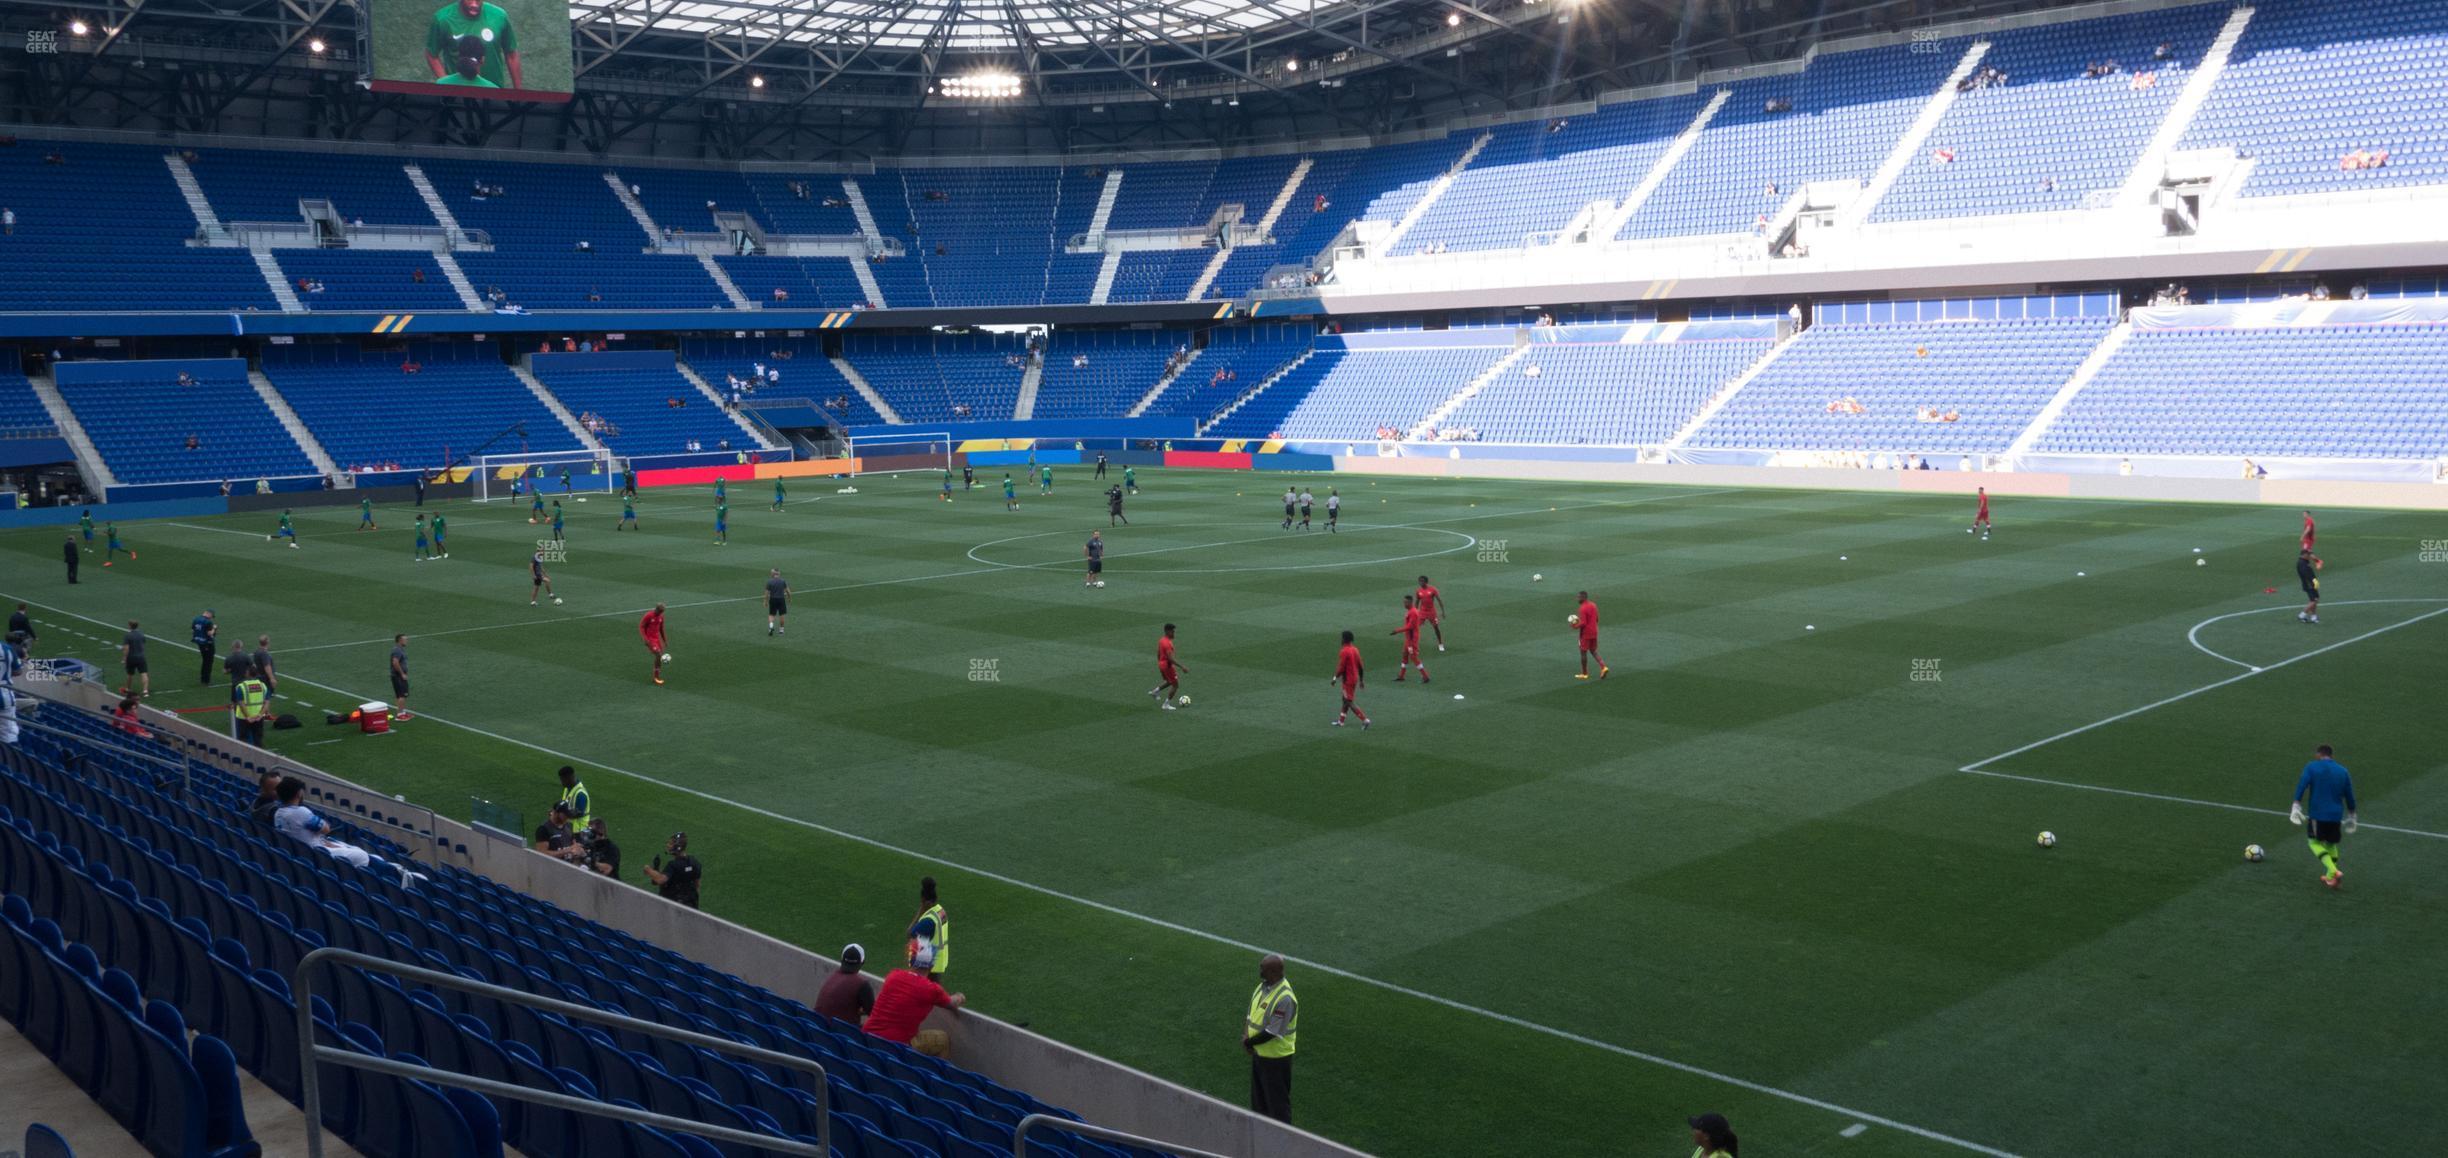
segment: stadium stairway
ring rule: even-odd
[[[691,384],[703,398],[718,409],[723,408],[725,399],[703,376],[685,361],[675,358],[674,367],[680,376]],[[755,444],[769,450],[781,449],[781,445],[768,436],[739,412],[724,411],[733,423]]]
[[[696,255],[696,259],[716,285],[737,310],[750,310],[759,308],[759,304],[751,300],[710,254],[701,252]]]
[[[2008,447],[2005,455],[2011,459],[2028,453],[2086,386],[2131,338],[2134,329],[2130,322],[2121,321],[2113,326],[2068,379],[2065,385],[2035,416],[2033,420]]]
[[[249,368],[247,376],[256,393],[306,454],[318,471],[328,476],[336,476],[342,473],[334,460],[261,369]]]
[[[1681,448],[1747,385],[1772,365],[1783,350],[1790,346],[1795,335],[1788,334],[1771,344],[1769,349],[1741,373],[1729,381],[1695,412],[1693,416],[1669,439],[1658,447],[1661,453]]]
[[[1377,252],[1382,255],[1394,253],[1405,234],[1424,217],[1434,204],[1494,138],[1493,133],[1481,132],[1441,175],[1435,178],[1378,243]]]
[[[883,418],[885,423],[896,425],[903,424],[904,420],[869,382],[845,358],[833,357],[828,360],[834,368],[859,394],[874,411]]]
[[[1586,235],[1599,240],[1617,237],[1625,224],[1657,190],[1685,155],[1689,153],[1709,124],[1731,97],[1731,89],[1721,87],[1699,110],[1688,125],[1658,157],[1640,183],[1609,211],[1591,221]],[[1568,227],[1565,235],[1570,236],[1575,232]]]
[[[1296,358],[1286,363],[1198,428],[1198,434],[1204,436],[1232,418],[1235,414],[1280,381],[1294,373],[1315,355],[1315,348],[1304,351]]]
[[[1204,352],[1203,348],[1195,348],[1190,351],[1188,358],[1168,372],[1159,377],[1146,393],[1126,412],[1125,417],[1134,418],[1143,416],[1174,382],[1190,371]]]
[[[1426,413],[1408,431],[1410,438],[1426,437],[1435,430],[1441,428],[1449,417],[1489,384],[1510,370],[1534,349],[1532,344],[1524,342]]]
[[[550,411],[569,433],[587,449],[601,451],[608,449],[587,430],[578,420],[531,371],[522,356],[520,362],[509,367],[511,373]]]
[[[250,250],[251,260],[263,277],[271,294],[284,313],[303,313],[306,308],[274,254],[268,249],[256,248]]]
[[[1912,163],[1920,156],[1921,148],[1961,95],[1958,85],[1976,69],[1991,47],[1990,41],[1976,38],[1916,117],[1899,138],[1887,157],[1838,216],[1840,227],[1851,228],[1859,225]],[[1782,220],[1769,231],[1772,238],[1782,233]]]
[[[87,493],[91,495],[108,495],[110,488],[119,486],[119,481],[58,389],[48,370],[41,373],[27,373],[28,381],[62,438],[68,442],[74,454],[78,471]]]
[[[2191,73],[2177,101],[2167,111],[2158,130],[2138,160],[2123,187],[2117,192],[2115,204],[2122,209],[2144,205],[2164,180],[2167,159],[2181,141],[2222,76],[2256,10],[2249,5],[2238,5],[2231,13],[2207,53]]]
[[[1026,362],[1012,416],[1015,421],[1024,421],[1033,418],[1040,388],[1043,381],[1044,361],[1042,357],[1030,357]]]

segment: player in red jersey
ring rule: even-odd
[[[1445,650],[1441,629],[1443,606],[1440,593],[1430,582],[1427,576],[1423,575],[1418,578],[1418,586],[1415,596],[1425,622],[1434,633],[1437,649],[1441,652]]]
[[[1342,695],[1342,709],[1332,722],[1332,726],[1344,727],[1346,715],[1357,715],[1364,731],[1370,726],[1371,720],[1354,702],[1356,691],[1365,686],[1362,660],[1351,630],[1342,632],[1342,645],[1338,656],[1336,672],[1330,678],[1330,683],[1340,683]]]
[[[1579,605],[1575,614],[1578,635],[1581,669],[1575,678],[1589,680],[1588,667],[1591,660],[1597,659],[1599,668],[1598,678],[1605,679],[1610,670],[1598,652],[1598,611],[1586,590],[1579,592]]]
[[[1404,682],[1408,667],[1416,664],[1422,672],[1422,684],[1430,683],[1430,677],[1419,651],[1419,632],[1427,617],[1418,605],[1416,596],[1406,595],[1403,600],[1404,613],[1402,626],[1388,634],[1403,636],[1402,665],[1398,669],[1397,682]]]
[[[1987,539],[1991,528],[1989,502],[1985,487],[1977,488],[1977,505],[1974,525],[1967,531],[1977,531],[1982,539]]]
[[[2303,515],[2303,527],[2300,539],[2299,549],[2303,551],[2310,551],[2314,548],[2316,533],[2314,517],[2309,510],[2304,510]]]
[[[652,680],[656,685],[665,683],[660,673],[666,651],[665,606],[659,603],[642,617],[639,623],[640,634],[653,660]]]
[[[1173,699],[1179,693],[1178,676],[1185,669],[1178,664],[1175,657],[1175,640],[1176,624],[1166,623],[1157,647],[1157,664],[1161,683],[1148,694],[1157,697],[1163,710],[1177,710]]]

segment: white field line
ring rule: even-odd
[[[1994,778],[2198,806],[2282,816],[2284,812],[2228,803],[2069,781],[1990,771],[1988,765],[2163,707],[2381,635],[2443,615],[2448,615],[2448,607],[2442,607],[2260,667],[2247,666],[2250,670],[2042,739],[1958,768],[1958,772]],[[2376,824],[2360,824],[2359,829],[2448,840],[2448,834]],[[2436,600],[2408,600],[2403,602],[2440,602]],[[2360,602],[2400,602],[2377,600]]]
[[[2301,609],[2290,603],[2286,605],[2259,608],[2215,616],[2194,625],[2187,633],[2188,642],[2207,655],[2255,671],[2262,670],[2259,666],[2215,652],[2201,643],[2198,637],[2202,629],[2218,622],[2245,616]],[[2448,603],[2448,599],[2432,598],[2406,598],[2402,599],[2374,599],[2337,601],[2326,605],[2331,607],[2357,605],[2414,603],[2425,604]]]

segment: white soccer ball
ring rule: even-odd
[[[561,605],[563,602],[563,598],[556,596],[553,601],[555,605]]]
[[[1974,528],[1967,527],[1966,532],[1967,534],[1971,534],[1975,533]]]
[[[1176,703],[1180,706],[1188,706],[1192,700],[1186,695],[1176,697]]]
[[[1456,693],[1453,698],[1457,701],[1465,700],[1464,694]]]
[[[1580,618],[1577,613],[1569,613],[1566,621],[1569,626],[1576,626],[1580,623]]]
[[[1539,582],[1543,581],[1543,574],[1534,573],[1532,580],[1534,582]]]
[[[1815,631],[1815,625],[1806,625],[1805,630],[1808,631]]]
[[[661,662],[668,663],[672,660],[670,653],[666,652],[660,655],[659,658]]]
[[[2037,845],[2041,848],[2051,848],[2056,844],[2057,839],[2053,832],[2043,831],[2037,835]]]
[[[1106,585],[1105,581],[1101,580],[1097,580],[1094,584],[1095,588],[1103,589]]]
[[[267,534],[266,539],[268,541],[274,541],[275,536],[271,534]]]
[[[2255,844],[2248,844],[2244,851],[2244,858],[2249,862],[2257,863],[2264,860],[2266,853],[2262,846]]]
[[[2196,566],[2206,566],[2206,559],[2196,558]]]

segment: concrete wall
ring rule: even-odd
[[[1749,467],[1552,459],[1508,459],[1484,455],[1469,458],[1336,456],[1334,470],[1357,475],[1585,481],[1728,488],[1765,488],[1971,495],[1980,486],[1998,495],[2252,504],[2299,508],[2348,507],[2448,511],[2448,485],[2310,480],[2183,478],[2080,474]]]
[[[1362,1158],[1360,1152],[979,1013],[937,1011],[927,1025],[950,1034],[950,1061],[1105,1126],[1236,1158]],[[392,805],[420,827],[430,821],[434,839],[401,838],[424,862],[452,864],[691,958],[806,1005],[838,962],[716,917],[664,901],[652,892],[579,869],[418,807]],[[252,765],[296,766],[184,718],[146,709],[147,725],[234,769]],[[101,684],[45,685],[40,695],[100,712],[114,700]],[[328,800],[349,800],[381,806],[393,798],[311,770],[296,769],[316,781]],[[644,854],[648,839],[634,834],[628,847]]]

